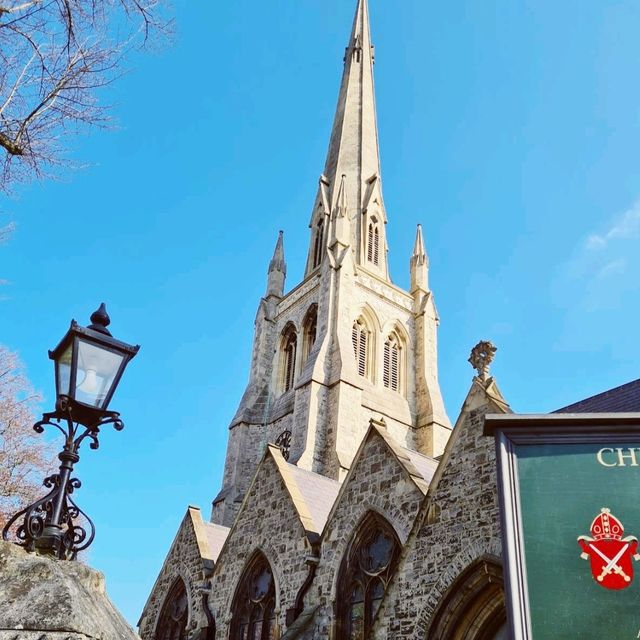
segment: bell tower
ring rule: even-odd
[[[213,501],[212,521],[230,527],[268,441],[279,443],[291,464],[336,479],[343,479],[367,430],[370,418],[383,421],[390,434],[406,447],[434,457],[442,453],[451,429],[439,388],[437,365],[437,329],[439,321],[428,281],[429,266],[420,225],[410,260],[411,292],[393,285],[388,271],[386,230],[387,218],[382,189],[373,74],[374,58],[367,0],[358,0],[355,17],[344,59],[344,68],[327,156],[311,212],[309,249],[303,281],[285,294],[286,269],[283,238],[280,232],[268,271],[267,287],[257,311],[249,382],[231,424],[222,490]]]

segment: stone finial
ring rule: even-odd
[[[477,371],[479,379],[486,381],[489,377],[489,372],[490,366],[494,359],[497,348],[489,341],[480,341],[472,350],[468,360],[472,366]]]

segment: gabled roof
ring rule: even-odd
[[[209,522],[204,522],[204,530],[208,546],[208,549],[211,559],[216,562],[220,554],[222,548],[230,530],[229,528]]]
[[[401,446],[387,431],[386,427],[382,425],[378,426],[377,422],[371,419],[369,428],[356,453],[350,468],[343,482],[340,487],[330,511],[325,519],[325,523],[330,520],[339,503],[341,494],[346,491],[351,477],[355,470],[366,446],[370,439],[376,436],[382,438],[397,461],[420,492],[426,495],[427,491],[439,465],[437,460]]]
[[[142,612],[138,625],[144,616],[157,588],[164,569],[172,556],[178,539],[183,530],[189,531],[189,527],[193,534],[202,563],[202,569],[206,571],[211,570],[218,559],[220,552],[229,533],[229,528],[203,521],[199,507],[190,504],[183,518],[151,591]]]
[[[438,467],[439,462],[435,459],[424,455],[418,452],[402,447],[403,451],[420,475],[424,481],[428,484],[430,483]]]
[[[274,445],[268,445],[268,451],[273,458],[295,506],[301,521],[306,531],[320,535],[323,529],[332,506],[338,494],[341,484],[336,481],[313,472],[301,469],[285,460],[279,448]]]
[[[340,489],[341,483],[326,477],[287,463],[290,469],[293,479],[297,486],[300,494],[306,505],[314,524],[314,530],[318,533],[322,532],[328,516],[334,503]]]
[[[383,438],[391,450],[395,455],[398,461],[405,469],[418,488],[425,494],[438,466],[438,461],[413,450],[403,447],[389,434],[385,428],[372,423],[369,432],[365,438],[366,440],[371,432],[375,431],[379,436]]]
[[[640,379],[638,379],[582,400],[557,410],[552,413],[625,413],[640,412]]]

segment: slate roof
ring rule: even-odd
[[[291,475],[305,503],[313,521],[316,532],[320,533],[323,529],[336,498],[340,489],[341,483],[326,477],[287,463]]]
[[[439,461],[424,455],[416,451],[410,450],[403,447],[402,448],[409,459],[416,469],[427,483],[430,484],[433,477],[438,467]]]
[[[640,379],[638,379],[577,402],[552,412],[554,413],[623,413],[640,412]]]
[[[205,529],[204,529],[207,540],[209,550],[211,554],[211,559],[217,562],[219,556],[230,529],[210,522],[204,522]]]

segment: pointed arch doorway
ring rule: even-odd
[[[427,640],[508,640],[508,631],[502,567],[498,558],[485,557],[476,561],[464,570],[445,594],[438,606],[426,635]]]

